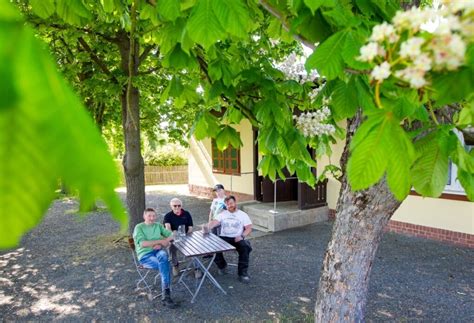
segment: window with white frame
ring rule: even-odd
[[[449,161],[448,178],[447,184],[445,187],[444,192],[447,193],[457,194],[461,195],[465,195],[466,194],[464,189],[457,178],[457,167],[451,160]],[[456,130],[455,131],[455,132],[458,137],[464,145],[465,149],[469,153],[474,146],[465,144],[462,133]]]

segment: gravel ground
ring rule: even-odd
[[[180,286],[174,286],[173,297],[182,303],[180,309],[172,310],[162,307],[158,301],[150,302],[142,291],[135,291],[136,274],[129,250],[123,242],[116,243],[118,226],[105,211],[92,212],[85,218],[73,214],[78,204],[72,199],[63,199],[53,203],[41,225],[24,237],[20,248],[0,254],[0,321],[47,321],[51,320],[70,321],[194,321],[217,320],[221,321],[236,320],[250,321],[271,320],[310,321],[323,253],[330,235],[331,226],[329,222],[257,237],[252,240],[253,248],[249,273],[253,282],[247,286],[237,281],[236,269],[232,268],[229,275],[217,278],[229,295],[224,295],[208,283],[204,284],[197,302],[191,305],[189,294]],[[432,241],[386,233],[379,249],[372,273],[366,317],[368,321],[407,321],[474,322],[474,250],[450,246]],[[209,200],[186,196],[180,196],[186,209],[191,211],[196,225],[204,222],[208,215]],[[176,192],[148,192],[146,205],[155,207],[161,214],[168,210],[168,202]]]

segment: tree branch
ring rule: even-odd
[[[78,40],[79,43],[86,52],[88,52],[91,58],[103,72],[111,78],[112,82],[116,83],[116,84],[120,83],[118,81],[108,68],[104,61],[99,58],[92,50],[85,40],[81,37],[79,37]]]
[[[152,73],[161,69],[162,68],[157,66],[152,68],[151,68],[146,71],[136,73],[138,74],[136,75],[147,75]]]
[[[140,65],[147,57],[151,51],[151,50],[155,48],[155,46],[151,45],[149,45],[145,47],[142,53],[139,57],[138,61],[138,65]]]
[[[290,29],[287,22],[284,18],[282,14],[275,8],[270,5],[266,0],[259,0],[260,4],[271,14],[279,20],[281,21],[283,29],[284,28],[289,33]],[[316,48],[315,44],[312,42],[301,36],[302,35],[293,34],[294,38],[313,50]]]
[[[240,100],[236,99],[234,102],[234,104],[250,122],[253,126],[257,126],[258,122],[253,114],[253,112],[248,109]],[[196,56],[200,67],[205,76],[208,81],[208,82],[212,84],[212,81],[208,73],[208,68],[207,63],[204,58],[200,55],[199,54]],[[228,97],[223,94],[220,95],[220,96],[224,102],[228,103],[231,101]]]

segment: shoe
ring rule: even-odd
[[[162,300],[162,305],[167,307],[173,309],[178,307],[178,304],[174,302],[171,298],[170,293],[170,289],[168,288],[166,288],[164,292],[164,294]]]
[[[197,269],[194,270],[194,275],[195,279],[199,279],[202,278],[203,274],[201,270]]]
[[[245,275],[239,275],[238,279],[239,279],[240,282],[245,283],[249,283],[250,281],[250,280],[249,276]]]
[[[227,267],[223,267],[225,268],[219,269],[217,271],[218,275],[223,276],[221,275],[226,275],[227,273]]]
[[[171,298],[172,297],[166,296],[165,298],[161,300],[163,306],[167,307],[171,309],[177,308],[178,306],[178,304],[174,302]]]
[[[180,272],[179,267],[179,265],[174,266],[172,267],[172,271],[173,277],[175,277],[179,276]]]

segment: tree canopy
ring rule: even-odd
[[[441,193],[447,174],[448,159],[453,160],[460,169],[459,178],[472,199],[472,156],[463,149],[453,130],[472,125],[473,52],[472,42],[467,44],[466,57],[459,70],[434,70],[430,82],[423,88],[411,88],[394,76],[383,82],[377,81],[369,73],[375,62],[356,58],[376,23],[390,20],[399,8],[396,1],[381,2],[361,1],[260,1],[235,1],[225,2],[208,0],[170,1],[131,1],[132,6],[122,1],[83,2],[51,1],[20,2],[44,20],[37,23],[41,35],[49,41],[60,65],[93,111],[103,108],[101,119],[117,120],[118,111],[111,108],[118,103],[114,86],[123,85],[130,77],[101,65],[100,61],[118,61],[116,54],[109,51],[103,40],[110,36],[108,31],[117,32],[117,21],[126,32],[133,31],[143,44],[141,55],[147,63],[132,79],[144,93],[142,116],[144,120],[158,123],[155,117],[175,112],[174,120],[187,116],[183,111],[192,106],[201,107],[192,132],[199,139],[209,136],[215,138],[220,149],[241,144],[233,125],[246,118],[259,129],[258,142],[263,158],[259,166],[263,173],[273,179],[286,168],[300,179],[314,185],[315,179],[308,167],[316,165],[305,147],[315,147],[318,155],[330,152],[330,144],[344,133],[337,125],[338,121],[353,117],[359,107],[367,119],[357,133],[351,145],[352,154],[347,170],[353,190],[364,189],[376,183],[386,173],[392,191],[398,199],[404,199],[412,186],[424,196],[437,196]],[[307,71],[316,69],[320,75],[319,79],[292,80],[276,68],[276,63],[295,50],[295,44],[283,45],[292,35],[316,49],[306,62]],[[306,136],[295,126],[292,116],[296,111],[318,111],[323,106],[329,107],[331,112],[325,123],[333,126],[337,131],[317,136]],[[444,110],[447,104],[459,103],[454,119],[441,119],[435,114]],[[405,33],[388,53],[394,53],[411,34]],[[456,91],[450,91],[448,85],[454,80],[462,80]],[[78,42],[72,48],[65,40],[72,37]],[[58,19],[75,28],[56,26]],[[98,51],[91,53],[91,42]],[[103,91],[93,91],[100,85]],[[315,122],[310,115],[307,122]],[[152,95],[157,88],[159,95]]]

